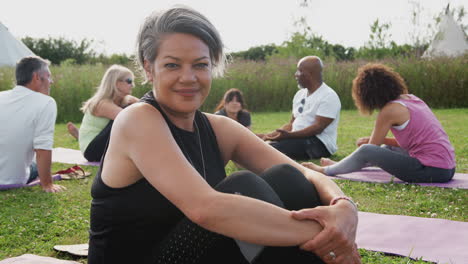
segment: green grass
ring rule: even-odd
[[[90,191],[93,176],[88,179],[73,181],[62,181],[61,184],[67,187],[67,191],[55,194],[43,193],[39,187],[26,188],[0,192],[0,260],[6,258],[28,253],[65,259],[70,259],[68,255],[56,253],[51,247],[60,244],[87,243],[89,223]],[[342,189],[358,203],[361,211],[388,214],[396,214],[423,217],[431,217],[468,222],[468,190],[449,189],[400,184],[379,184],[355,182],[342,180],[337,182]],[[456,151],[458,172],[468,173],[468,109],[449,109],[445,110],[436,110],[435,113],[445,128]],[[356,111],[343,111],[340,120],[338,145],[340,149],[333,158],[341,159],[355,149],[354,144],[356,138],[369,135],[373,125],[373,117],[363,117],[358,115]],[[252,117],[254,132],[267,132],[288,121],[291,113],[281,112],[279,113],[254,113]],[[400,257],[386,256],[380,253],[362,250],[363,263],[427,263]],[[55,147],[64,147],[78,149],[78,143],[67,133],[65,124],[57,124],[55,135]],[[71,166],[66,164],[53,163],[53,172]],[[85,166],[85,170],[96,174],[97,168]],[[231,163],[226,169],[228,173],[233,172],[235,168]],[[87,263],[86,259],[76,259],[82,263]]]
[[[380,62],[390,66],[400,73],[407,83],[410,92],[417,95],[433,108],[468,108],[468,68],[467,63],[468,55],[455,58],[441,58],[433,60],[424,60],[412,58],[396,58],[377,61],[369,61],[359,60],[339,62],[324,58],[324,68],[323,77],[326,83],[336,91],[340,98],[343,109],[355,109],[351,94],[351,87],[358,68],[369,62]],[[234,60],[228,67],[224,77],[213,79],[211,91],[204,104],[202,110],[210,112],[214,109],[225,92],[230,88],[236,87],[242,90],[250,110],[257,112],[268,112],[289,111],[291,106],[291,98],[297,91],[297,83],[294,78],[298,58],[272,58],[266,61],[250,61]],[[108,66],[99,63],[94,65],[54,65],[50,67],[54,81],[51,87],[51,96],[56,100],[58,109],[57,122],[65,123],[69,121],[80,122],[83,116],[79,109],[84,101],[88,100],[93,94]],[[6,67],[0,67],[0,91],[11,89],[15,83],[14,69]],[[136,85],[132,92],[136,97],[140,97],[152,88],[148,84],[142,85],[141,75],[136,74]],[[126,65],[137,74],[138,69],[134,64]]]

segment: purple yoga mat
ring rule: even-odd
[[[373,251],[377,251],[406,256],[413,258],[421,258],[426,261],[454,264],[464,264],[468,263],[468,222],[462,222],[440,219],[395,215],[389,215],[361,212],[359,212],[359,221],[356,240],[358,247]]]
[[[69,164],[73,164],[91,166],[99,166],[101,162],[90,162],[85,159],[82,154],[80,150],[70,149],[66,148],[62,148],[58,147],[60,148],[54,148],[52,152],[52,161],[55,162],[65,163]]]
[[[406,183],[379,168],[375,167],[369,167],[362,170],[350,173],[344,174],[340,174],[333,177],[333,178],[338,179],[346,179],[356,181],[368,182],[383,183],[388,183],[392,182],[397,183]],[[456,173],[450,182],[444,183],[413,183],[415,184],[425,186],[433,186],[438,187],[453,188],[468,189],[468,174]]]
[[[39,178],[27,184],[8,184],[4,185],[0,184],[0,190],[16,189],[17,188],[28,187],[38,185],[40,184]],[[57,174],[52,176],[53,181],[57,181],[62,179],[61,178],[60,174]]]

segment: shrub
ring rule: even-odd
[[[294,74],[296,70],[297,58],[270,58],[269,60],[256,62],[243,60],[235,61],[229,66],[227,73],[223,78],[213,80],[212,89],[202,108],[203,111],[212,112],[226,90],[230,88],[238,88],[243,91],[249,110],[257,112],[274,111],[290,111],[292,98],[297,90],[297,84],[294,78]],[[392,67],[403,76],[407,83],[410,91],[424,100],[431,108],[468,108],[468,92],[466,88],[468,84],[467,56],[453,59],[445,58],[433,60],[422,60],[411,58],[387,59],[379,61]],[[90,65],[66,65],[50,67],[55,82],[52,86],[51,95],[56,99],[58,107],[58,122],[74,121],[81,122],[82,114],[79,110],[81,104],[93,94],[108,66],[102,64]],[[352,80],[356,74],[357,68],[369,62],[362,60],[358,61],[332,62],[324,60],[324,81],[337,92],[340,97],[343,109],[353,109],[354,105],[351,95],[351,88]],[[14,71],[10,68],[1,68],[0,73],[0,90],[12,89],[14,83]],[[141,85],[141,78],[136,73],[136,86],[132,94],[140,98],[145,92],[151,90],[150,85]],[[132,69],[134,65],[126,65]]]

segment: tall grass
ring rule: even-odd
[[[241,89],[245,95],[249,110],[258,112],[277,111],[290,111],[292,97],[297,90],[297,84],[294,78],[296,67],[297,59],[280,59],[276,58],[266,62],[236,61],[230,65],[227,72],[223,78],[213,80],[212,90],[204,105],[202,110],[212,112],[226,90],[233,87]],[[468,108],[468,55],[454,59],[442,58],[434,60],[404,59],[387,59],[381,62],[391,66],[402,75],[408,84],[410,92],[415,94],[427,102],[429,106],[436,108]],[[82,114],[79,110],[81,104],[91,96],[98,85],[107,67],[103,65],[85,65],[81,66],[52,66],[51,70],[55,81],[52,88],[51,95],[56,99],[58,107],[57,122],[76,121],[81,121]],[[325,62],[324,81],[337,92],[340,97],[343,109],[353,109],[354,107],[350,92],[352,80],[356,74],[357,68],[369,62],[367,61],[337,62]],[[0,91],[10,89],[14,83],[14,70],[7,68],[0,68]],[[137,78],[137,84],[132,93],[139,98],[150,89],[150,85],[141,85],[141,79]],[[135,71],[133,66],[128,67]]]

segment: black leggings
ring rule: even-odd
[[[84,157],[89,161],[94,162],[100,162],[105,150],[108,140],[109,140],[112,127],[114,120],[110,120],[109,122],[103,129],[89,144],[84,153]]]
[[[299,210],[303,208],[311,208],[321,205],[318,194],[314,186],[295,168],[289,165],[276,165],[258,176],[248,171],[235,172],[217,185],[215,189],[222,192],[242,195],[262,200],[290,210]],[[197,263],[211,263],[236,264],[249,263],[244,256],[235,240],[231,238],[209,231],[195,224],[185,217],[176,226],[173,230],[159,245],[155,250],[152,259],[147,263],[163,263],[167,264],[176,263],[192,264]],[[301,250],[296,246],[292,247],[268,247],[256,246],[260,249],[252,263],[260,264],[265,263],[323,263],[318,257],[309,252]]]
[[[450,181],[454,175],[456,169],[446,169],[427,166],[423,165],[417,158],[411,157],[403,148],[386,146],[382,147],[371,144],[363,144],[351,154],[342,160],[330,166],[325,167],[325,174],[332,176],[339,174],[349,173],[359,170],[364,167],[369,166],[377,166],[388,172],[403,181],[413,183],[432,183],[439,182],[444,183]]]
[[[322,141],[315,136],[307,138],[300,138],[286,139],[278,141],[273,141],[269,143],[273,147],[284,154],[293,159],[300,160],[317,159],[323,157],[330,157],[331,155],[325,146]]]

